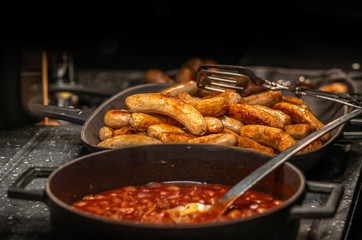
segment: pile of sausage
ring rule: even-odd
[[[273,155],[283,151],[312,132],[324,126],[315,116],[301,99],[283,96],[279,91],[266,91],[245,97],[240,96],[236,91],[226,91],[222,93],[209,92],[198,88],[194,80],[179,83],[155,93],[141,93],[129,96],[125,100],[126,109],[114,109],[107,112],[104,118],[105,126],[100,129],[99,136],[101,141],[98,146],[108,148],[118,148],[126,146],[149,144],[176,143],[201,143],[225,145],[251,149]],[[300,151],[303,152],[318,148],[331,137],[329,132]]]

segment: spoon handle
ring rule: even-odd
[[[302,149],[312,142],[338,126],[353,118],[357,117],[358,115],[362,114],[362,109],[355,109],[349,113],[327,124],[323,127],[304,138],[262,165],[250,174],[235,185],[217,201],[214,205],[219,207],[217,209],[223,209],[221,214],[237,199],[267,175],[291,157],[300,150]]]

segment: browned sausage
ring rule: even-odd
[[[99,137],[101,141],[105,140],[112,137],[113,135],[114,130],[112,128],[105,126],[103,127],[99,130]]]
[[[103,141],[98,144],[99,147],[112,148],[118,148],[128,146],[142,145],[153,144],[161,144],[162,142],[157,139],[146,136],[133,134],[128,134],[130,135],[120,135],[112,137]]]
[[[318,139],[314,141],[308,145],[298,152],[299,153],[310,151],[318,148],[322,146],[323,145],[321,141]]]
[[[210,134],[215,133],[219,133],[223,132],[224,126],[221,120],[217,118],[211,117],[204,117],[205,120],[208,126],[208,131],[206,132]]]
[[[296,140],[279,128],[272,127],[260,125],[246,125],[242,127],[240,131],[240,135],[251,139],[261,144],[272,147],[280,152],[284,151],[285,150],[291,146],[296,143]]]
[[[139,132],[138,130],[131,126],[125,126],[119,129],[114,130],[113,132],[113,136],[115,136],[127,134],[135,134]]]
[[[147,130],[147,135],[154,138],[160,139],[160,133],[165,132],[179,132],[184,133],[186,132],[182,129],[178,127],[167,124],[158,124],[150,126],[149,126]]]
[[[176,96],[186,102],[188,104],[192,106],[200,112],[203,116],[216,117],[223,115],[226,113],[229,107],[229,103],[228,102],[225,98],[221,97],[216,97],[208,99],[200,99],[192,96],[186,93],[181,93]]]
[[[325,85],[319,88],[319,90],[331,92],[334,92],[347,93],[348,91],[349,90],[347,85],[343,83],[339,82],[336,82]]]
[[[260,144],[257,142],[249,138],[245,137],[239,135],[234,132],[227,129],[224,129],[224,132],[233,134],[237,137],[238,141],[238,147],[250,149],[256,151],[265,153],[273,155],[275,155],[275,150],[271,147]]]
[[[168,95],[157,93],[140,93],[142,94],[137,94],[127,97],[125,101],[126,105],[131,112],[135,112],[154,113],[162,114],[173,118],[184,125],[191,133],[197,135],[201,135],[205,134],[208,128],[206,122],[201,114],[193,107],[181,100],[175,97]]]
[[[193,101],[193,102],[200,101],[201,101],[201,98],[192,96],[192,95],[186,92],[181,92],[175,95],[175,96],[180,99],[186,102],[187,103]]]
[[[184,63],[182,64],[181,68],[185,67],[190,69],[196,73],[201,65],[203,64],[203,60],[201,58],[197,57],[194,57],[189,59]]]
[[[163,72],[161,70],[155,69],[150,69],[146,71],[145,76],[145,81],[148,83],[170,83],[175,82]]]
[[[165,117],[161,115],[154,115],[143,113],[132,113],[129,123],[130,123],[130,125],[139,131],[146,131],[149,126],[157,124],[166,123],[167,123],[167,121]]]
[[[303,100],[295,97],[287,96],[282,96],[282,101],[288,102],[294,104],[298,105],[302,105],[305,104]]]
[[[247,97],[245,97],[241,99],[241,103],[245,104],[254,105],[261,105],[269,107],[271,107],[276,103],[280,102],[282,99],[282,95],[280,91],[266,91],[264,92],[263,92],[251,95]]]
[[[225,115],[218,117],[222,122],[224,127],[224,128],[232,131],[238,134],[239,134],[241,128],[244,124],[240,121],[234,118]]]
[[[293,125],[288,125],[284,126],[284,128],[285,132],[292,136],[294,139],[298,140],[302,139],[307,136],[311,133],[315,131],[315,127],[309,124],[291,124]]]
[[[202,59],[198,57],[193,57],[189,59],[184,63],[182,64],[181,68],[184,67],[190,68],[192,70],[196,73],[201,65],[204,64],[214,65],[218,63],[214,60],[210,59]]]
[[[282,128],[283,124],[277,119],[269,113],[267,112],[263,109],[261,109],[256,106],[244,104],[230,104],[229,108],[228,113],[227,115],[240,121],[245,124],[253,124],[264,125],[273,127]]]
[[[195,81],[186,81],[188,82],[184,82],[176,84],[161,90],[159,93],[168,95],[175,96],[179,93],[184,92],[189,94],[192,95],[196,94],[198,91],[199,90]]]
[[[232,134],[221,133],[217,134],[212,134],[199,137],[191,139],[187,142],[192,143],[212,144],[213,144],[229,146],[235,146],[237,143],[237,137]]]
[[[117,129],[128,125],[131,117],[131,113],[129,111],[125,110],[118,110],[114,109],[107,112],[104,117],[104,123],[105,125],[114,129]]]
[[[187,82],[193,80],[195,80],[196,73],[191,69],[187,67],[181,67],[175,77],[175,81],[178,82]]]
[[[306,123],[312,125],[317,130],[323,127],[325,125],[321,122],[320,122],[310,110],[300,106],[293,104],[285,102],[281,102],[274,105],[273,108],[284,112],[291,116],[293,122],[296,123]],[[330,133],[327,133],[320,138],[321,141],[327,141],[330,137]]]
[[[225,98],[228,102],[229,103],[241,103],[241,100],[242,98],[239,93],[238,93],[234,91],[225,91],[225,92],[209,94],[209,95],[203,97],[202,99],[208,99],[216,97],[221,97]]]
[[[160,138],[161,142],[166,143],[188,143],[189,140],[198,137],[196,136],[188,133],[182,132],[161,132],[160,134]]]
[[[282,123],[283,126],[292,124],[291,117],[287,114],[279,110],[273,109],[265,106],[257,105],[253,105],[253,107],[255,107],[268,113],[278,120],[278,121]]]

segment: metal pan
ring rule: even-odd
[[[126,109],[125,100],[128,96],[138,93],[146,93],[157,92],[164,88],[165,88],[173,84],[145,84],[129,88],[113,96],[97,107],[97,109],[91,113],[77,109],[61,108],[52,106],[36,105],[35,110],[38,113],[48,117],[72,122],[82,124],[81,135],[81,140],[85,147],[91,152],[105,150],[105,148],[99,147],[97,145],[100,141],[98,135],[100,128],[104,126],[104,117],[107,112],[112,109]],[[320,121],[327,123],[341,116],[345,115],[348,111],[347,107],[337,103],[306,96],[301,97]],[[331,144],[342,132],[344,124],[330,132],[332,137],[319,148],[308,152],[297,154],[289,160],[291,162],[301,169],[305,173],[315,166],[318,162],[327,152]]]
[[[342,192],[342,185],[338,184],[306,181],[302,172],[290,163],[285,163],[260,181],[254,189],[271,194],[283,200],[283,204],[262,214],[224,222],[216,222],[193,225],[158,225],[146,223],[136,223],[128,221],[115,220],[83,212],[69,206],[84,196],[128,185],[139,185],[151,182],[184,181],[192,181],[233,185],[271,158],[257,152],[246,152],[239,148],[201,144],[168,144],[164,146],[159,144],[153,145],[130,147],[93,153],[74,160],[56,169],[40,168],[31,168],[19,177],[9,189],[8,196],[14,198],[41,201],[45,202],[49,208],[53,237],[57,239],[144,239],[183,239],[295,239],[299,226],[300,218],[318,218],[332,217],[337,209]],[[328,200],[324,206],[311,207],[300,205],[303,201],[305,192],[330,193]],[[33,180],[41,177],[48,177],[45,189],[32,190],[25,187]]]

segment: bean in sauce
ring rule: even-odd
[[[144,185],[127,186],[93,195],[88,195],[73,204],[74,208],[90,213],[111,218],[113,219],[131,221],[139,223],[175,224],[165,210],[179,206],[194,202],[206,204],[212,204],[229,190],[232,186],[223,185],[179,182],[165,183],[152,182]],[[245,217],[264,212],[271,208],[282,204],[284,202],[272,196],[252,189],[248,191],[237,200],[232,206],[228,212],[218,219],[218,221],[225,221],[225,220]],[[205,217],[198,217],[195,222],[204,222],[213,221],[216,216],[209,216]]]

